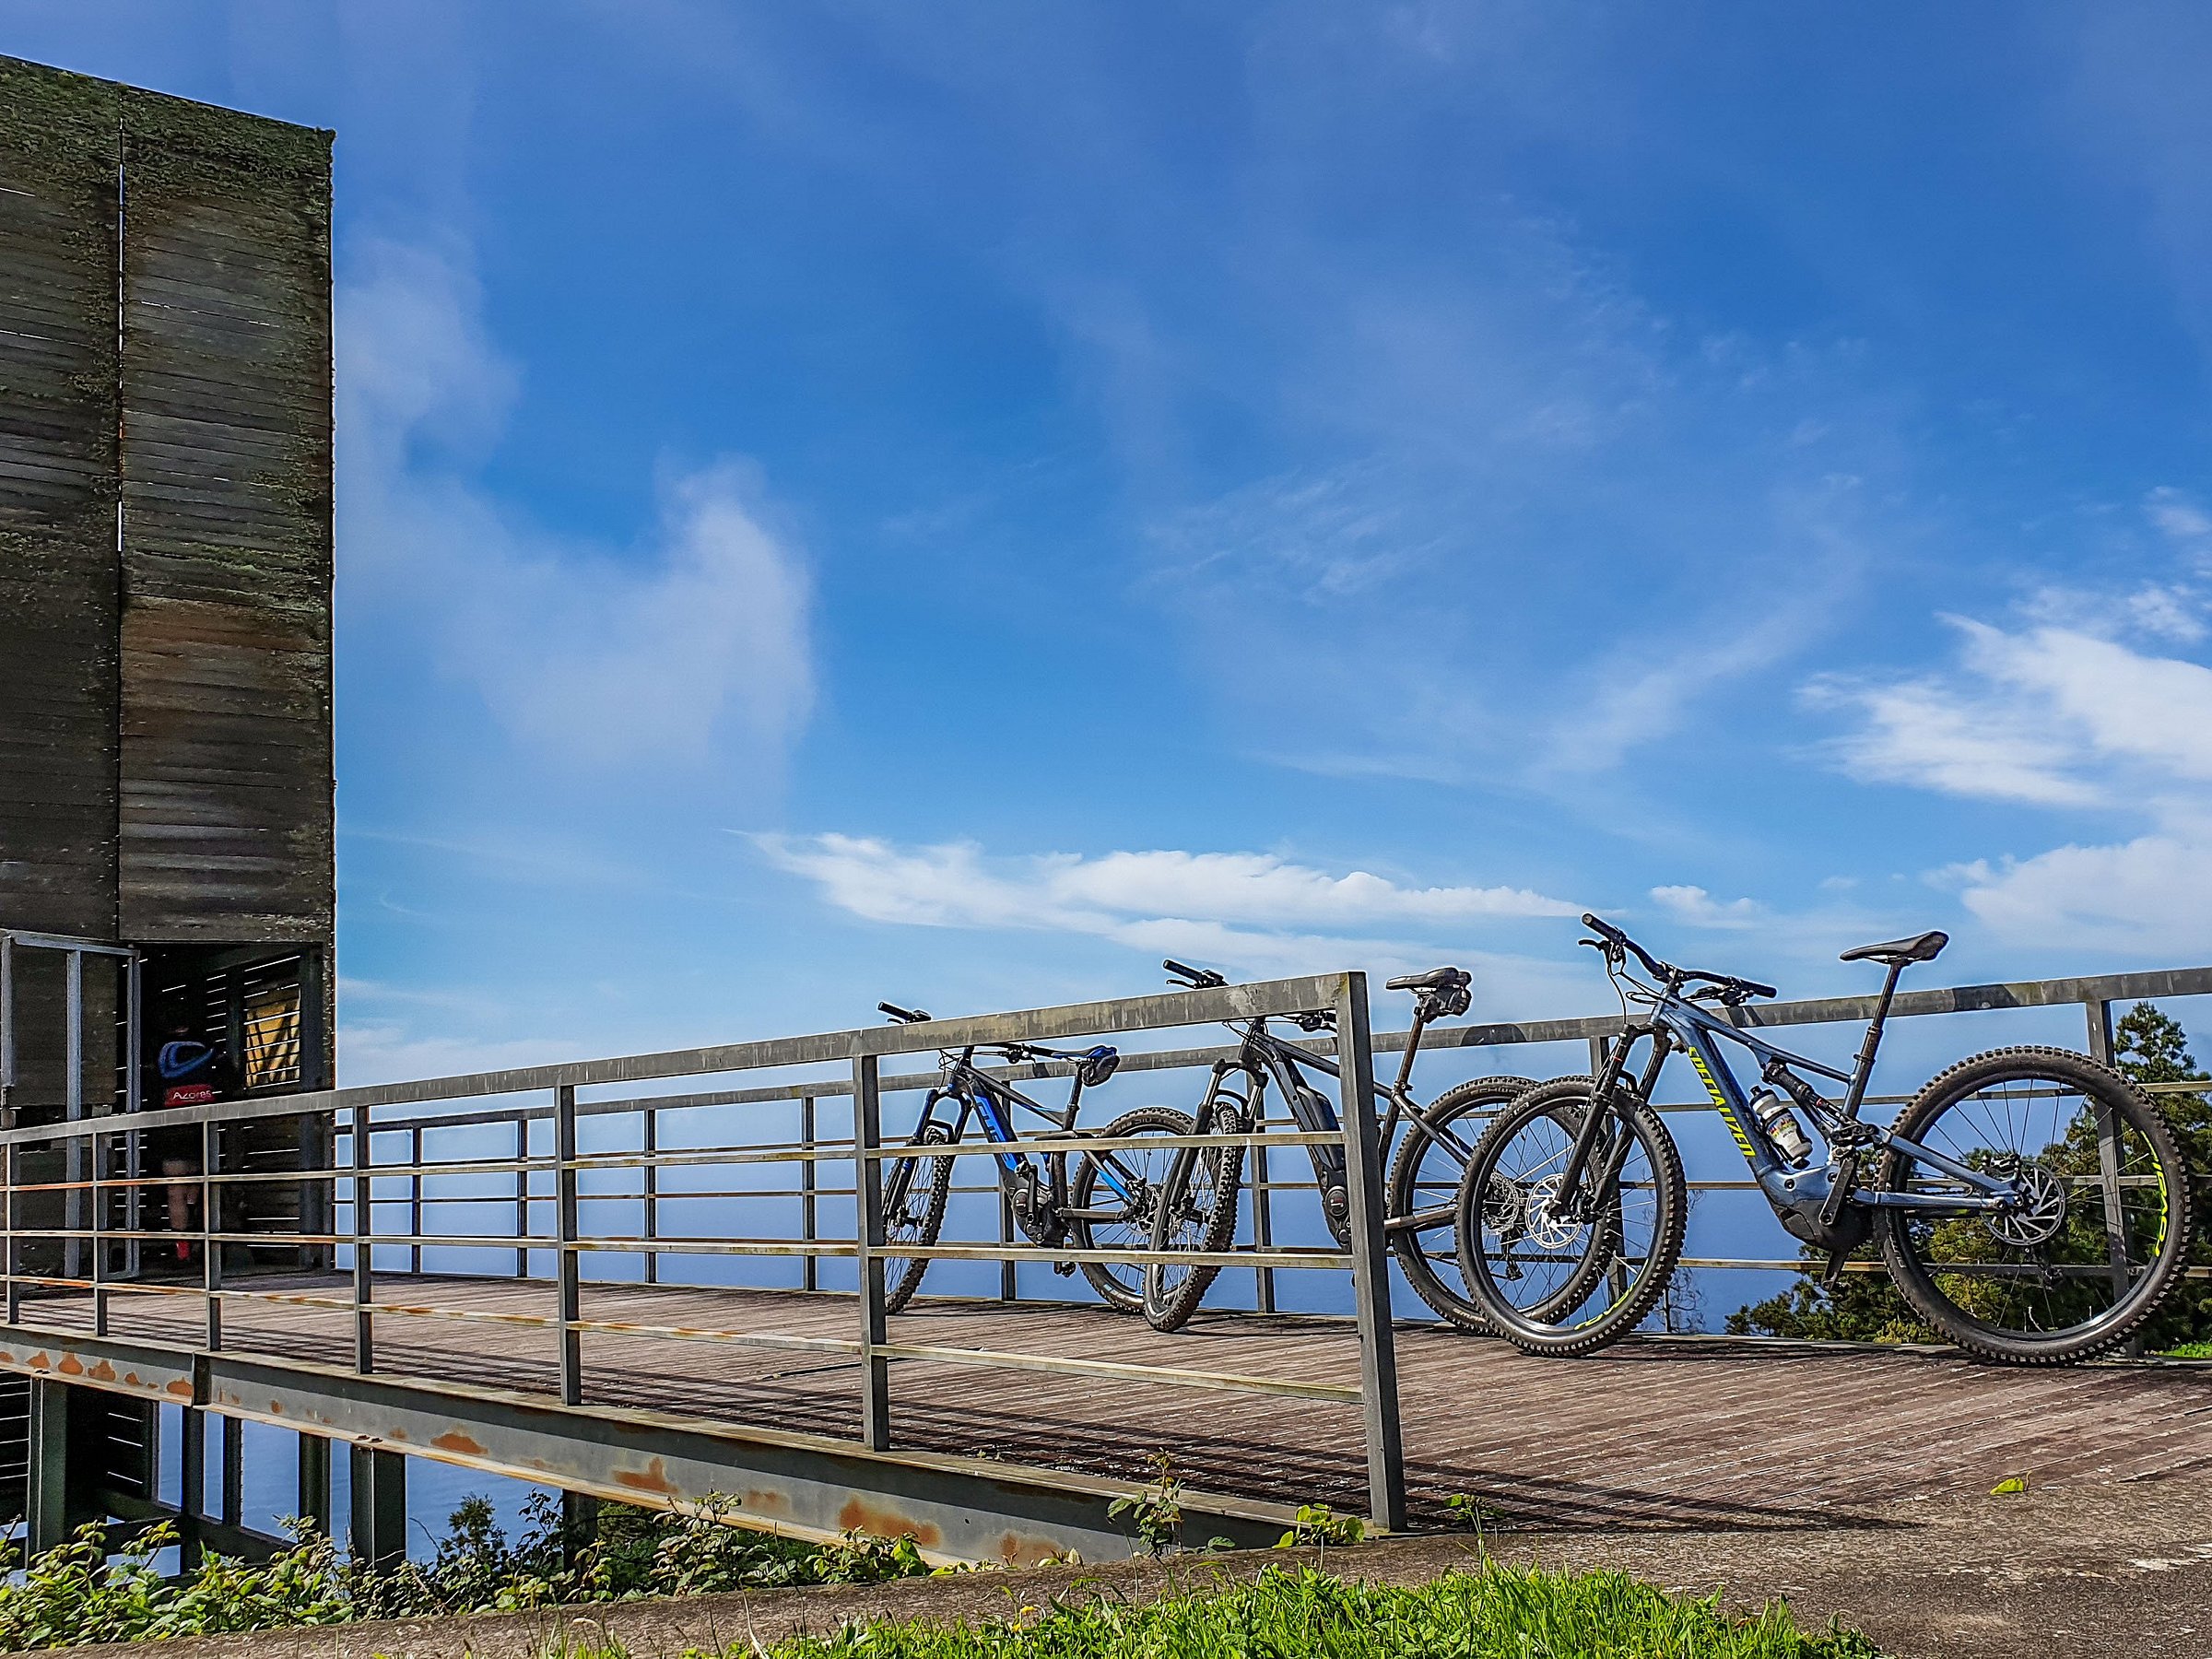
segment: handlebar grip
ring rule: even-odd
[[[1777,988],[1754,982],[1744,981],[1739,982],[1740,986],[1747,994],[1756,996],[1770,998],[1777,997],[1779,993]]]
[[[1163,959],[1163,968],[1171,974],[1191,982],[1194,988],[1211,988],[1225,985],[1227,982],[1222,975],[1212,971],[1193,967],[1171,959]]]
[[[878,1010],[897,1021],[904,1023],[927,1023],[933,1017],[925,1011],[908,1009],[885,1002],[878,1002]]]

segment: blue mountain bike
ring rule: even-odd
[[[1497,1117],[1476,1147],[1457,1194],[1458,1248],[1464,1278],[1493,1329],[1529,1352],[1575,1356],[1598,1349],[1634,1329],[1656,1304],[1681,1256],[1688,1192],[1677,1150],[1652,1100],[1669,1054],[1685,1054],[1783,1226],[1827,1256],[1830,1284],[1862,1243],[1877,1239],[1895,1286],[1926,1323],[1975,1357],[2022,1365],[2069,1362],[2118,1345],[2150,1319],[2180,1280],[2192,1231],[2192,1191],[2176,1137],[2150,1099],[2122,1076],[2083,1054],[2039,1046],[1999,1049],[1954,1064],[1923,1087],[1890,1127],[1859,1116],[1886,1019],[1903,968],[1933,959],[1948,941],[1940,932],[1857,947],[1841,959],[1882,963],[1888,975],[1853,1069],[1847,1073],[1787,1052],[1754,1034],[1748,1003],[1775,990],[1735,976],[1682,969],[1658,959],[1612,924],[1583,916],[1623,1002],[1624,1026],[1597,1075],[1535,1085]],[[1724,1043],[1753,1055],[1766,1087],[1747,1093],[1728,1067]],[[1844,1086],[1841,1100],[1827,1100],[1802,1073]],[[1652,1044],[1638,1075],[1630,1072],[1636,1045]]]
[[[1083,1093],[1111,1079],[1119,1065],[1118,1050],[1102,1044],[1077,1053],[1017,1042],[987,1045],[985,1052],[1012,1065],[1066,1064],[1074,1068],[1066,1104],[1055,1112],[1027,1096],[1004,1075],[979,1066],[976,1045],[940,1054],[941,1080],[929,1093],[908,1147],[955,1147],[972,1126],[997,1149],[992,1159],[1008,1211],[1026,1237],[1040,1246],[1140,1251],[1149,1248],[1157,1193],[1176,1148],[1116,1144],[1193,1135],[1194,1120],[1180,1111],[1159,1106],[1134,1109],[1091,1133],[1105,1144],[1071,1163],[1066,1151],[1024,1152],[1015,1125],[1018,1111],[1041,1119],[1055,1138],[1081,1135],[1076,1124]],[[885,1165],[886,1311],[896,1313],[912,1300],[927,1270],[930,1258],[897,1256],[900,1245],[925,1248],[936,1244],[947,1208],[955,1156],[902,1157]],[[1142,1311],[1143,1269],[1135,1265],[1086,1261],[1056,1263],[1055,1272],[1071,1276],[1078,1265],[1085,1278],[1104,1300],[1122,1312]],[[926,1023],[931,1015],[885,1003],[878,1008],[896,1022]]]

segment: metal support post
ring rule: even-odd
[[[28,1545],[33,1554],[66,1541],[71,1523],[70,1417],[76,1389],[52,1378],[35,1377],[30,1381]]]
[[[424,1183],[420,1167],[424,1161],[424,1130],[418,1125],[410,1131],[409,1156],[411,1166],[409,1197],[410,1273],[418,1276],[422,1270],[422,1247],[419,1241],[424,1232]]]
[[[350,1553],[355,1561],[386,1569],[398,1565],[406,1559],[407,1540],[406,1477],[405,1456],[371,1444],[354,1443],[350,1448]]]
[[[222,1267],[219,1215],[223,1188],[211,1179],[219,1172],[220,1136],[218,1124],[210,1119],[202,1124],[201,1241],[203,1290],[205,1305],[205,1345],[211,1353],[222,1348]]]
[[[561,1547],[565,1565],[573,1571],[585,1550],[597,1539],[600,1515],[600,1499],[588,1494],[564,1490],[560,1494],[562,1520]]]
[[[335,1519],[332,1507],[332,1442],[324,1437],[301,1433],[298,1437],[297,1513],[312,1524],[325,1537],[333,1534]]]
[[[1010,1199],[1003,1183],[996,1186],[999,1236],[1002,1244],[1011,1247],[1017,1241],[1015,1220]],[[1016,1263],[1009,1259],[999,1262],[999,1281],[998,1299],[1003,1302],[1012,1302],[1018,1299],[1018,1288]]]
[[[1344,1125],[1353,1279],[1360,1354],[1362,1420],[1368,1456],[1369,1503],[1373,1524],[1383,1531],[1403,1531],[1406,1518],[1406,1485],[1390,1300],[1389,1253],[1383,1231],[1384,1210],[1376,1121],[1371,1097],[1373,1065],[1365,974],[1345,974],[1335,1003],[1336,1054],[1340,1071],[1340,1107]]]
[[[653,1160],[658,1155],[657,1109],[648,1107],[642,1114],[641,1152],[646,1159],[641,1171],[642,1214],[642,1235],[649,1242],[643,1260],[643,1277],[646,1284],[657,1284],[659,1280],[659,1253],[650,1245],[658,1240],[658,1166]]]
[[[526,1239],[529,1233],[529,1119],[517,1116],[515,1122],[514,1228],[517,1240]],[[529,1270],[529,1255],[527,1244],[517,1247],[515,1274],[518,1278],[527,1278]]]
[[[890,1444],[888,1361],[880,1351],[888,1339],[885,1306],[883,1188],[881,1161],[875,1156],[881,1145],[879,1058],[871,1054],[853,1059],[853,1131],[856,1251],[861,1325],[861,1439],[870,1450],[888,1450]]]
[[[1608,1040],[1599,1037],[1590,1037],[1587,1041],[1591,1077],[1594,1080],[1601,1076],[1605,1067],[1610,1045]]]
[[[2093,1060],[2109,1066],[2113,1064],[2114,1033],[2110,1003],[2102,1000],[2089,1000],[2084,1006],[2087,1018],[2088,1051]]]
[[[579,1222],[575,1087],[560,1084],[554,1090],[556,1159],[555,1172],[558,1245],[556,1273],[559,1345],[559,1358],[560,1398],[564,1404],[576,1405],[582,1401],[581,1335],[576,1324],[581,1318],[578,1239]]]
[[[369,1107],[358,1106],[352,1109],[350,1134],[351,1141],[353,1236],[352,1300],[354,1305],[355,1370],[363,1375],[373,1371],[374,1356],[372,1300],[373,1282],[373,1197],[371,1173],[372,1130]]]
[[[809,1245],[818,1242],[818,1160],[810,1156],[800,1162],[802,1238]],[[814,1096],[800,1097],[800,1139],[803,1148],[810,1153],[817,1149],[817,1109]],[[819,1289],[819,1264],[817,1256],[809,1253],[801,1259],[801,1288],[808,1292]]]
[[[89,1156],[91,1257],[90,1272],[94,1335],[106,1336],[109,1331],[109,1293],[106,1288],[107,1264],[104,1200],[101,1187],[102,1150],[100,1133],[95,1128],[88,1137]]]
[[[241,1420],[226,1417],[221,1419],[221,1479],[218,1515],[224,1526],[235,1528],[241,1524],[242,1502],[243,1437],[245,1425]]]
[[[65,952],[65,1118],[73,1124],[85,1117],[84,954],[77,949]],[[71,1235],[64,1241],[64,1276],[70,1278],[83,1278],[83,1242],[76,1235],[84,1230],[85,1144],[73,1135],[64,1140],[64,1181],[69,1183],[64,1204],[65,1226]]]
[[[181,1412],[181,1473],[179,1512],[182,1565],[188,1570],[200,1560],[202,1529],[200,1524],[206,1513],[206,1413],[186,1406]]]
[[[1268,1150],[1265,1143],[1253,1147],[1249,1186],[1254,1247],[1264,1253],[1273,1247],[1271,1189]],[[1257,1311],[1265,1314],[1277,1312],[1277,1291],[1275,1269],[1265,1266],[1255,1269]],[[1265,1123],[1254,1124],[1254,1131],[1265,1134]]]
[[[0,1183],[5,1185],[4,1200],[0,1200],[0,1220],[5,1222],[5,1318],[9,1326],[20,1324],[20,1245],[17,1235],[18,1197],[19,1147],[12,1142],[0,1149]]]

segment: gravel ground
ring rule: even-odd
[[[1520,1533],[1492,1535],[1487,1546],[1497,1559],[1565,1568],[1614,1567],[1676,1591],[1721,1594],[1747,1607],[1783,1596],[1808,1627],[1838,1617],[1902,1659],[1983,1659],[2032,1653],[2044,1659],[2212,1654],[2212,1502],[2194,1481],[2149,1484],[2087,1486],[2002,1498],[1930,1500],[1857,1512],[1842,1526],[1828,1512],[1818,1526],[1753,1532]],[[616,1605],[591,1610],[396,1621],[84,1650],[122,1659],[525,1659],[565,1645],[618,1641],[641,1659],[672,1659],[691,1648],[720,1650],[869,1618],[986,1618],[1058,1594],[1163,1594],[1217,1575],[1247,1576],[1272,1563],[1314,1559],[1314,1551],[1287,1551],[913,1580],[878,1586],[790,1590]],[[1418,1582],[1476,1559],[1475,1539],[1419,1535],[1325,1552],[1329,1570],[1380,1582]]]

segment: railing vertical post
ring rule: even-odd
[[[862,1395],[861,1407],[862,1441],[872,1450],[888,1450],[890,1442],[888,1361],[879,1351],[887,1339],[884,1266],[881,1253],[885,1243],[881,1164],[877,1155],[881,1141],[879,1065],[877,1055],[862,1054],[853,1059],[853,1145],[856,1257],[861,1323]]]
[[[419,1125],[410,1130],[409,1147],[410,1163],[413,1167],[410,1172],[409,1230],[410,1238],[410,1273],[419,1275],[422,1270],[422,1247],[419,1241],[424,1231],[424,1186],[420,1167],[424,1160],[424,1131]]]
[[[815,1097],[806,1094],[799,1099],[801,1147],[809,1155],[802,1159],[800,1171],[802,1238],[809,1245],[818,1242],[818,1160],[812,1154],[817,1151],[817,1109]],[[819,1259],[810,1252],[802,1258],[801,1274],[803,1291],[817,1291],[819,1288]]]
[[[211,1353],[222,1348],[221,1288],[222,1280],[220,1207],[223,1187],[214,1179],[218,1173],[220,1142],[218,1125],[211,1119],[202,1124],[201,1231],[203,1292],[206,1311],[205,1345]]]
[[[514,1229],[517,1241],[526,1240],[529,1234],[529,1119],[519,1114],[515,1119]],[[515,1274],[518,1278],[527,1278],[529,1270],[529,1253],[527,1243],[517,1243]]]
[[[73,949],[65,952],[65,1114],[70,1124],[83,1120],[86,1111],[84,1075],[86,1061],[84,1040],[84,952]],[[83,1230],[85,1151],[81,1137],[72,1135],[64,1140],[65,1221],[64,1276],[74,1279],[82,1276],[84,1245],[77,1234]]]
[[[19,1147],[13,1143],[0,1148],[0,1178],[4,1178],[5,1193],[4,1215],[0,1215],[0,1220],[5,1220],[6,1268],[5,1321],[12,1326],[20,1323],[19,1242],[17,1236],[18,1216],[18,1182],[19,1171]]]
[[[298,1437],[297,1514],[312,1522],[325,1537],[335,1535],[332,1499],[332,1441],[319,1436],[301,1433]]]
[[[1273,1248],[1271,1185],[1267,1147],[1264,1143],[1252,1147],[1249,1186],[1254,1246],[1263,1253]],[[1264,1314],[1277,1312],[1275,1268],[1264,1266],[1256,1269],[1256,1310]],[[1254,1131],[1265,1134],[1265,1124],[1254,1124]]]
[[[1016,1241],[1015,1220],[1010,1198],[1003,1183],[996,1184],[999,1236],[1002,1244],[1011,1247]],[[998,1299],[1004,1302],[1011,1302],[1017,1300],[1018,1293],[1017,1264],[1010,1259],[1002,1259],[999,1265],[999,1281]]]
[[[643,1261],[643,1278],[648,1285],[659,1283],[658,1251],[652,1246],[658,1238],[658,1165],[653,1160],[658,1155],[657,1108],[647,1107],[642,1114],[641,1152],[646,1159],[641,1171],[642,1207],[642,1233],[648,1243]]]
[[[2098,1143],[2099,1174],[2111,1280],[2115,1296],[2125,1295],[2130,1281],[2125,1219],[2120,1185],[2121,1167],[2120,1127],[2113,1114],[2100,1103],[2092,1102]],[[2114,1036],[2110,1002],[2093,998],[2085,1004],[2090,1057],[2106,1065],[2113,1065]],[[2140,1352],[2139,1344],[2129,1344],[2126,1352]]]
[[[89,1133],[91,1259],[90,1273],[94,1335],[103,1336],[109,1334],[109,1295],[106,1286],[106,1247],[103,1196],[101,1185],[102,1152],[100,1130],[96,1128]]]
[[[354,1263],[352,1272],[355,1370],[365,1375],[373,1371],[372,1282],[373,1196],[371,1172],[372,1130],[369,1107],[356,1105],[350,1114]]]
[[[575,1406],[582,1401],[581,1334],[576,1325],[581,1317],[578,1240],[579,1223],[575,1089],[571,1084],[555,1087],[555,1167],[557,1232],[556,1280],[559,1326],[559,1387],[562,1403]]]
[[[1370,1512],[1374,1524],[1384,1531],[1403,1530],[1406,1516],[1404,1466],[1377,1126],[1372,1100],[1373,1064],[1365,974],[1353,971],[1343,978],[1335,1006],[1354,1287],[1360,1354],[1362,1420],[1367,1448]]]
[[[2087,1018],[2088,1047],[2090,1056],[2100,1064],[2110,1065],[2113,1063],[2114,1034],[2110,1003],[2102,1000],[2091,999],[2084,1004]]]

